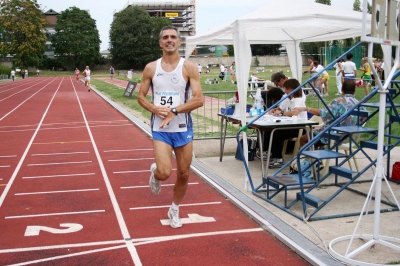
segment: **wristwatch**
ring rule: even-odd
[[[284,111],[282,109],[281,114],[282,117],[284,115]]]
[[[176,115],[178,115],[178,112],[176,108],[172,108],[171,111],[173,113]]]

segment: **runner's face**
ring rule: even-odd
[[[163,31],[161,39],[159,40],[159,44],[163,51],[170,52],[175,52],[181,44],[181,40],[179,38],[178,40],[178,35],[176,31],[171,29],[169,29]]]

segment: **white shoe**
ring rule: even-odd
[[[181,221],[179,217],[179,211],[177,210],[173,210],[171,207],[168,212],[168,217],[170,220],[170,226],[173,228],[178,228],[182,227],[182,225]]]
[[[155,178],[154,176],[154,172],[156,168],[156,163],[153,163],[150,168],[151,173],[149,181],[149,185],[151,190],[153,194],[158,195],[160,193],[161,189],[161,185],[160,181]]]

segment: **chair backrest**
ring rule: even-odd
[[[319,124],[312,127],[314,128],[319,128],[323,126],[324,124],[324,123],[321,117],[316,115],[315,115],[313,116],[308,120],[319,122],[317,123]]]

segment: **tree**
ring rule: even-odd
[[[54,48],[55,55],[64,59],[65,64],[72,68],[76,66],[93,65],[101,58],[100,51],[100,40],[99,33],[96,26],[96,21],[92,19],[89,13],[76,7],[70,7],[57,16],[57,22],[55,28],[55,34],[52,35],[52,45]]]
[[[353,6],[353,10],[356,11],[360,11],[360,12],[362,11],[361,7],[361,3],[360,0],[354,0]]]
[[[327,5],[331,5],[331,0],[315,0],[316,3],[319,3]]]
[[[278,55],[280,54],[280,50],[278,49],[282,46],[279,44],[258,44],[254,45],[251,45],[251,50],[253,55]]]
[[[165,18],[159,17],[150,17],[147,11],[139,7],[128,7],[115,15],[114,21],[112,22],[110,30],[110,53],[112,57],[113,64],[120,68],[124,68],[128,69],[133,68],[143,68],[146,64],[159,58],[162,54],[158,41],[159,39],[159,33],[164,26],[171,25],[171,21]]]
[[[0,1],[0,55],[3,56],[12,55],[14,58],[14,64],[21,67],[38,66],[41,59],[44,53],[44,49],[46,40],[45,29],[47,22],[44,15],[35,1],[28,0],[24,1],[18,0],[11,0],[7,1]]]

